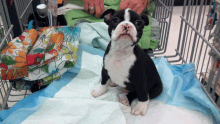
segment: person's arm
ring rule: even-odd
[[[141,14],[148,4],[150,0],[122,0],[120,4],[120,9],[124,9],[128,8],[133,9],[131,10],[138,12],[136,13]]]

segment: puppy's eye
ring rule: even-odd
[[[121,20],[120,19],[116,17],[116,18],[113,19],[114,24],[115,23],[117,23]]]
[[[140,26],[142,24],[141,21],[137,21],[134,23],[138,26]]]

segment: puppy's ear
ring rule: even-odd
[[[149,20],[147,15],[141,14],[141,18],[144,22],[144,25],[147,26],[149,25]]]
[[[113,15],[115,12],[115,10],[113,9],[109,9],[107,10],[102,14],[100,18],[103,19],[104,17],[104,21],[108,26],[110,21],[110,20]]]

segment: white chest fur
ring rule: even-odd
[[[126,87],[127,86],[123,83],[125,82],[129,82],[129,78],[128,80],[130,68],[133,66],[136,59],[136,58],[132,51],[128,52],[115,52],[112,50],[110,50],[108,54],[105,57],[104,61],[105,65],[104,65],[107,70],[111,80],[116,84],[122,87]]]

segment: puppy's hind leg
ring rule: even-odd
[[[127,96],[130,106],[131,104],[133,101],[133,100],[137,98],[137,92],[128,92]]]
[[[110,86],[112,87],[116,87],[117,85],[112,81],[111,80]]]
[[[128,106],[129,106],[129,102],[127,97],[127,93],[121,93],[123,94],[119,94],[120,101],[123,105]]]

